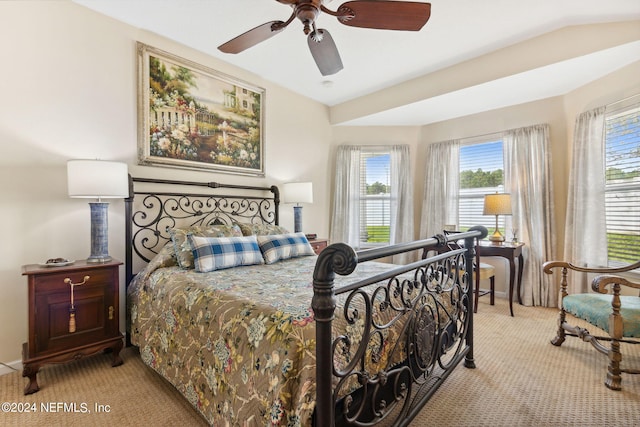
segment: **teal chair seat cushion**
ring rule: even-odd
[[[564,298],[562,302],[564,309],[571,314],[588,322],[608,332],[609,334],[609,317],[612,312],[612,307],[611,305],[613,296],[609,294],[589,294],[579,294],[569,295]],[[623,318],[623,337],[640,337],[640,297],[630,296],[621,296],[621,308],[620,312]]]

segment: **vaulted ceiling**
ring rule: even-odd
[[[330,32],[341,55],[344,69],[330,76],[321,76],[311,55],[300,22],[294,21],[281,33],[238,54],[225,54],[216,49],[219,45],[252,28],[269,21],[278,20],[286,21],[292,12],[291,7],[274,0],[73,0],[79,4],[136,27],[153,32],[247,70],[267,80],[329,106],[332,124],[367,125],[419,125],[564,94],[640,59],[640,0],[539,0],[532,2],[505,0],[431,0],[431,17],[421,31],[413,32],[364,29],[342,25],[336,18],[323,12],[317,19],[318,26]],[[324,6],[335,11],[344,0],[324,0]]]

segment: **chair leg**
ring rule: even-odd
[[[621,373],[620,364],[622,357],[620,350],[620,342],[613,340],[615,341],[611,341],[611,346],[608,352],[608,356],[609,360],[608,369],[607,375],[605,383],[606,387],[612,390],[621,390]]]
[[[477,309],[479,300],[480,292],[480,281],[476,279],[475,283],[474,302],[474,313],[477,313]],[[495,276],[491,276],[489,280],[490,280],[490,293],[489,291],[490,299],[490,305],[495,305]]]
[[[493,306],[495,302],[495,276],[491,276],[490,281],[490,305],[492,305]]]
[[[566,313],[563,308],[561,308],[557,324],[558,324],[557,334],[556,337],[551,340],[551,343],[556,346],[561,346],[564,341],[566,336],[564,326],[566,319]]]

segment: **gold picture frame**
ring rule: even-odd
[[[258,176],[265,176],[264,108],[265,89],[261,88],[190,61],[138,42],[138,159],[140,165],[155,165],[193,169],[204,169],[218,172]]]

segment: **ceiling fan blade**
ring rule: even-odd
[[[343,69],[343,65],[338,51],[334,41],[328,31],[323,29],[317,29],[308,35],[308,42],[311,53],[322,75],[325,76],[334,74]]]
[[[377,29],[396,30],[417,31],[421,29],[428,20],[430,16],[431,4],[405,1],[358,0],[347,2],[341,5],[336,12],[339,21],[345,25],[357,27]]]
[[[258,26],[242,34],[223,44],[218,47],[219,50],[225,53],[230,53],[234,54],[239,53],[279,33],[286,27],[286,23],[282,21],[271,21]]]

